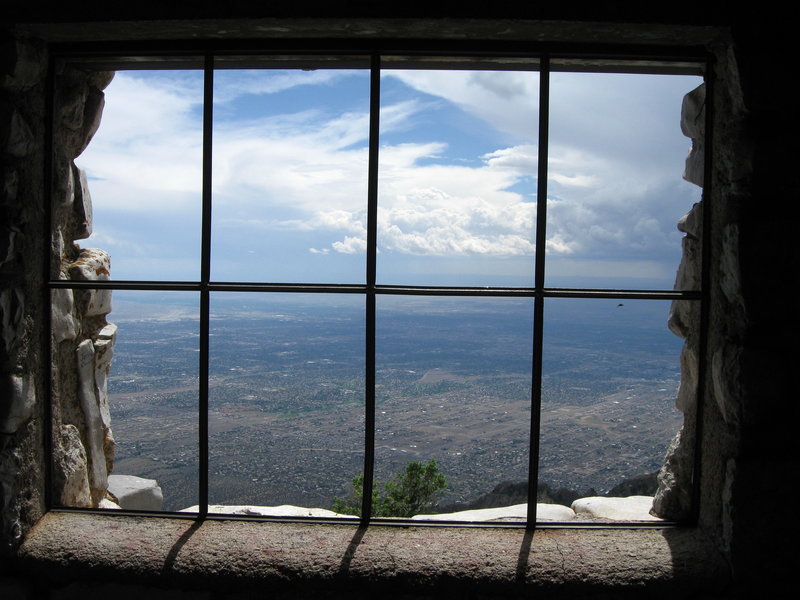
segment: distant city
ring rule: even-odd
[[[243,294],[212,294],[209,390],[209,502],[219,504],[282,505],[330,508],[334,499],[348,495],[352,478],[362,472],[364,456],[364,299],[359,296]],[[409,460],[435,460],[448,482],[440,503],[468,503],[503,482],[527,479],[531,400],[532,300],[516,298],[463,298],[380,296],[377,304],[375,478],[381,482],[402,471]],[[668,302],[652,300],[551,299],[545,305],[539,480],[551,486],[604,493],[623,479],[657,470],[683,418],[673,405],[680,377],[678,358],[682,342],[666,329]],[[177,510],[198,503],[198,318],[196,297],[179,292],[117,292],[110,320],[119,327],[109,386],[113,429],[117,445],[114,472],[156,479],[163,489],[165,510]]]

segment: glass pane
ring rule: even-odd
[[[551,81],[547,245],[547,285],[553,287],[653,289],[672,289],[681,253],[681,236],[675,224],[700,200],[701,189],[683,180],[684,163],[692,142],[681,133],[680,114],[683,96],[702,83],[701,78],[692,76],[580,73],[553,73]]]
[[[248,511],[252,514],[329,516],[335,497],[345,495],[351,477],[363,468],[364,420],[364,300],[362,296],[236,293],[214,293],[211,299],[209,410],[209,439],[210,455],[209,492],[210,512]]]
[[[550,299],[545,304],[540,452],[539,502],[569,505],[577,498],[601,496],[652,496],[655,491],[655,474],[662,464],[667,447],[683,423],[682,415],[675,406],[680,376],[679,357],[683,341],[666,329],[669,302],[652,300]],[[642,512],[645,519],[649,506]],[[624,488],[614,488],[625,482]]]
[[[369,72],[365,70],[230,70],[215,71],[213,154],[213,210],[212,277],[219,281],[357,283],[364,282],[369,121]]]
[[[527,482],[530,417],[530,377],[532,337],[532,302],[528,299],[500,299],[382,296],[377,299],[376,380],[376,433],[375,478],[379,494],[375,516],[405,517],[421,514],[444,514],[437,518],[469,521],[498,519],[517,520],[525,515]],[[391,490],[416,481],[428,486],[430,494],[414,499],[411,493]],[[435,473],[422,469],[435,460],[436,472],[443,476],[446,488],[439,490]],[[470,511],[503,506],[503,510],[487,513]]]
[[[176,511],[198,503],[198,294],[180,292],[81,290],[53,290],[53,328],[58,375],[54,379],[54,413],[56,446],[60,445],[69,456],[69,447],[83,446],[88,462],[89,485],[98,475],[107,475],[109,496],[123,508]],[[82,309],[92,306],[113,307],[107,321]],[[98,429],[93,423],[102,425],[105,465],[100,466]],[[71,469],[70,486],[79,481],[79,469]],[[78,386],[69,385],[77,377]]]
[[[538,73],[502,71],[385,70],[381,82],[378,236],[378,282],[382,284],[427,285],[477,285],[532,286],[537,156],[538,100]]]
[[[74,162],[85,172],[83,184],[77,171],[73,179],[74,195],[87,186],[91,197],[88,209],[91,233],[84,246],[103,248],[111,254],[113,278],[119,280],[195,280],[199,278],[199,266],[202,172],[202,126],[203,74],[199,71],[119,71],[105,90],[105,105],[100,126],[87,148]],[[76,199],[73,210],[80,209]],[[71,240],[64,239],[67,250]]]

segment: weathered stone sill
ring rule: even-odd
[[[519,529],[357,526],[235,521],[207,521],[69,513],[49,513],[39,522],[22,546],[11,569],[24,597],[33,597],[36,590],[60,588],[60,598],[78,597],[87,584],[111,586],[125,598],[150,594],[153,589],[183,591],[181,598],[296,597],[352,598],[378,595],[382,598],[433,597],[478,598],[525,596],[540,598],[634,597],[646,592],[648,598],[727,597],[728,568],[712,544],[693,528],[616,529],[541,529],[532,534]]]

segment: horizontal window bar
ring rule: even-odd
[[[272,522],[329,524],[350,526],[361,523],[361,519],[355,516],[338,518],[293,516],[289,517],[256,515],[211,513],[202,516],[194,512],[181,512],[97,509],[73,507],[52,507],[53,512],[94,514],[113,517],[149,516],[195,520]],[[486,528],[524,529],[527,523],[520,521],[460,521],[456,520],[446,521],[372,517],[369,522],[370,526],[431,527]],[[624,521],[602,522],[591,522],[548,521],[536,523],[536,528],[580,529],[668,529],[679,527],[680,523],[672,521],[651,521],[629,522]]]
[[[571,288],[545,288],[538,290],[532,287],[467,287],[376,285],[372,290],[375,294],[391,295],[532,297],[567,298],[648,299],[679,300],[700,300],[703,296],[701,291]],[[126,281],[90,281],[54,280],[47,283],[50,289],[100,289],[175,291],[251,292],[278,293],[330,293],[363,294],[370,292],[370,287],[361,284],[263,283],[216,282],[205,284],[198,282]]]
[[[553,288],[545,288],[542,294],[546,297],[578,298],[643,299],[664,299],[699,300],[703,297],[701,291],[653,290],[610,289]]]

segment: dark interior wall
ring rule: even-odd
[[[728,205],[739,226],[738,250],[743,306],[739,317],[742,326],[732,341],[740,345],[734,358],[739,366],[738,387],[741,399],[737,422],[729,425],[727,433],[734,441],[725,467],[730,477],[722,496],[730,498],[730,550],[734,571],[751,580],[785,576],[784,540],[797,533],[797,526],[786,514],[787,491],[800,475],[794,438],[800,413],[797,402],[795,357],[799,327],[796,295],[788,290],[796,289],[800,264],[800,251],[795,240],[800,223],[797,203],[800,181],[798,176],[796,143],[800,122],[796,102],[781,89],[784,69],[791,69],[790,60],[797,55],[789,26],[772,19],[737,23],[733,29],[735,54],[742,91],[743,119],[738,143],[740,155],[752,160],[751,169],[732,174]]]
[[[795,148],[800,119],[787,74],[794,72],[789,61],[796,55],[786,20],[773,11],[768,19],[730,10],[638,5],[632,9],[615,5],[584,9],[525,6],[509,3],[404,3],[398,7],[375,2],[297,2],[286,5],[258,2],[163,2],[156,5],[83,2],[43,9],[34,2],[14,2],[1,22],[4,78],[11,64],[20,60],[13,37],[26,40],[27,63],[41,66],[26,89],[3,89],[5,109],[10,98],[27,122],[31,141],[22,149],[2,156],[4,170],[2,216],[17,234],[19,257],[2,266],[0,283],[8,302],[3,317],[3,339],[20,332],[20,344],[5,344],[3,375],[15,376],[33,390],[32,419],[13,435],[0,438],[7,459],[0,469],[18,470],[18,489],[0,491],[4,503],[18,502],[21,532],[31,527],[43,511],[41,427],[45,420],[41,401],[45,388],[41,358],[43,307],[36,305],[45,242],[41,241],[43,189],[41,185],[43,124],[35,115],[44,108],[45,42],[119,38],[190,37],[203,31],[212,37],[220,35],[215,23],[235,24],[244,37],[255,35],[251,19],[290,19],[301,31],[300,22],[316,34],[405,35],[458,37],[471,30],[490,37],[501,31],[518,31],[520,37],[577,39],[666,43],[695,43],[702,38],[716,54],[721,78],[713,144],[720,149],[714,183],[715,200],[713,253],[734,263],[725,273],[739,281],[715,281],[712,294],[712,322],[726,376],[721,385],[733,394],[737,408],[733,418],[725,418],[714,400],[716,382],[708,381],[709,402],[704,417],[703,476],[701,524],[729,558],[735,575],[743,582],[785,578],[788,557],[779,553],[782,540],[795,533],[788,505],[789,483],[798,479],[797,451],[793,433],[799,421],[793,341],[800,330],[793,287],[797,284],[800,260],[796,239],[800,185]],[[7,548],[13,547],[18,533],[11,525],[1,533]],[[0,398],[0,417],[15,392],[8,387]],[[725,293],[732,284],[742,293],[734,300]],[[17,297],[28,300],[21,306],[11,301]]]

